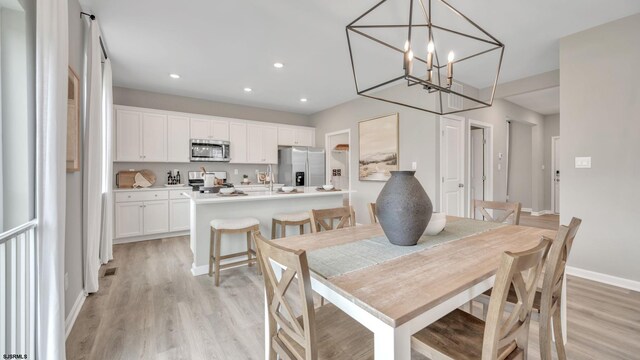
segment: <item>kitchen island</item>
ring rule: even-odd
[[[243,217],[252,217],[260,220],[260,230],[264,237],[270,238],[273,214],[306,211],[313,209],[342,207],[344,196],[350,191],[319,191],[314,188],[298,188],[296,193],[262,192],[249,192],[243,196],[225,196],[187,191],[182,194],[190,198],[190,246],[194,256],[191,272],[194,276],[208,274],[210,235],[210,222],[214,219],[233,219]],[[244,234],[225,234],[221,246],[221,255],[246,251],[246,239]],[[287,228],[287,234],[293,235],[298,234],[298,226]],[[310,232],[309,228],[305,225],[305,231]],[[238,259],[227,259],[232,262]]]

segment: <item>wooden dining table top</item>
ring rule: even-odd
[[[554,239],[556,231],[522,226],[508,225],[466,237],[361,269],[332,277],[326,278],[311,270],[311,276],[364,309],[392,327],[397,327],[478,283],[494,275],[499,265],[502,253],[506,251],[516,252],[525,250],[538,244],[543,235]],[[276,240],[279,245],[292,249],[310,251],[385,235],[379,224],[372,224],[316,233],[294,236]],[[461,219],[456,217],[447,217],[448,223]]]

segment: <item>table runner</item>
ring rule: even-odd
[[[372,238],[310,251],[307,254],[310,269],[324,277],[329,278],[341,275],[414,253],[445,243],[457,240],[504,226],[505,224],[466,219],[461,219],[448,223],[442,232],[434,236],[423,235],[416,246],[399,246],[391,244],[385,235]]]

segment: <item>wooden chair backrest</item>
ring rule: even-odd
[[[529,326],[534,298],[538,282],[549,247],[550,241],[544,237],[536,247],[519,253],[506,252],[502,254],[501,263],[497,271],[487,314],[483,343],[482,360],[501,360],[506,358],[514,352],[519,353],[526,353],[528,342]],[[505,307],[510,287],[514,288],[519,301],[514,305],[512,312],[505,316]]]
[[[311,210],[310,212],[311,228],[312,232],[315,233],[325,230],[325,231],[344,228],[344,227],[355,226],[355,214],[353,208],[349,206],[339,208]],[[334,227],[335,220],[338,220],[338,224]]]
[[[519,225],[521,209],[521,203],[514,203],[491,201],[474,200],[472,214],[476,214],[476,210],[480,211],[484,219],[493,222],[502,223],[506,221],[513,225]],[[498,210],[500,211],[492,216],[486,209],[494,210]]]
[[[309,269],[306,252],[302,250],[294,251],[280,246],[262,236],[259,231],[253,233],[257,251],[257,255],[264,277],[269,323],[269,336],[271,340],[271,354],[270,359],[275,359],[275,351],[283,358],[312,360],[317,358],[317,353],[315,327],[315,314]],[[287,291],[297,291],[296,297],[302,299],[301,313],[302,324],[294,312],[294,308],[287,297]],[[286,268],[278,279],[271,265],[272,260]],[[291,341],[295,341],[298,345],[304,349],[304,354],[300,354],[296,351],[294,346],[289,345]],[[297,276],[297,282],[293,281]]]
[[[368,204],[370,219],[372,224],[378,223],[376,208],[376,203],[370,203]]]
[[[552,359],[551,354],[551,349],[552,337],[550,328],[551,320],[555,315],[559,321],[559,313],[561,305],[562,291],[562,287],[564,280],[567,261],[574,240],[581,223],[581,219],[577,218],[573,218],[568,226],[560,226],[555,239],[550,248],[546,261],[542,287],[540,310],[540,322],[541,326],[540,335],[541,360]],[[558,359],[566,359],[566,354],[564,354],[564,348],[558,350]],[[561,341],[561,334],[556,334],[556,341]]]

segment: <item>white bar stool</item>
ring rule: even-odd
[[[252,247],[252,231],[259,231],[259,220],[249,217],[244,218],[228,219],[214,219],[210,224],[211,228],[210,245],[209,276],[213,275],[215,264],[215,285],[219,287],[220,270],[226,268],[246,264],[250,266],[257,261],[257,257],[251,257],[256,255],[255,251]],[[246,233],[247,251],[239,252],[220,256],[221,243],[223,234],[233,234],[235,233]],[[220,260],[243,256],[247,255],[247,260],[242,260],[220,265]],[[258,273],[261,274],[260,269],[258,266]]]
[[[307,224],[311,225],[309,212],[297,212],[295,213],[281,213],[273,215],[272,224],[272,228],[271,239],[275,239],[277,234],[276,225],[281,225],[281,237],[286,237],[286,226],[300,226],[300,234],[304,234],[304,225]]]

